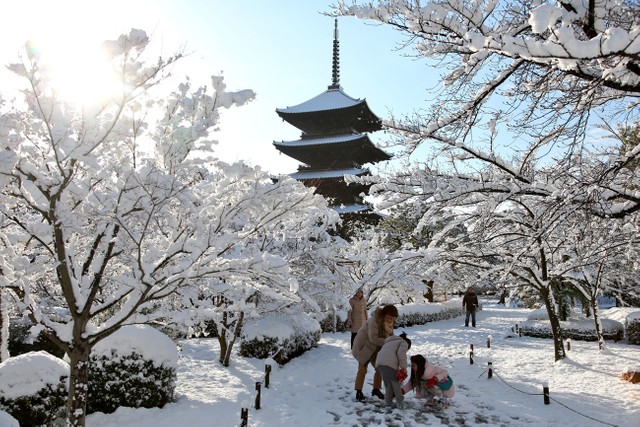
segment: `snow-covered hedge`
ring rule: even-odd
[[[396,327],[407,327],[415,325],[420,325],[435,321],[453,318],[464,314],[464,309],[461,308],[461,299],[454,299],[449,301],[434,303],[425,302],[423,303],[414,303],[396,306],[399,312],[399,317],[396,323]],[[323,332],[344,332],[348,331],[346,317],[348,312],[343,311],[329,312],[320,322]]]
[[[632,344],[640,345],[640,311],[636,311],[627,315],[625,319],[628,342]]]
[[[399,316],[396,322],[396,327],[408,327],[416,325],[420,325],[435,321],[443,320],[457,317],[464,314],[464,310],[461,305],[461,300],[457,299],[436,303],[420,303],[397,306],[399,312]]]
[[[89,369],[87,411],[89,413],[98,412],[111,413],[121,406],[143,408],[162,407],[174,399],[178,353],[177,346],[168,336],[149,326],[133,325],[124,327],[95,346],[91,354],[91,364]]]
[[[594,320],[591,318],[574,318],[568,321],[561,321],[560,324],[564,338],[570,338],[574,340],[591,341],[597,341],[598,338],[596,334]],[[542,308],[533,311],[520,326],[522,335],[538,338],[552,338],[552,333],[546,309]],[[618,341],[623,339],[624,335],[624,325],[616,320],[603,317],[601,318],[602,332],[604,339]]]
[[[54,425],[65,420],[65,410],[69,372],[69,365],[60,359],[44,351],[39,351],[24,354],[9,358],[0,364],[0,409],[9,414],[23,426]]]
[[[241,340],[238,351],[240,356],[263,359],[271,358],[277,363],[281,365],[298,356],[319,344],[322,330],[319,323],[305,314],[287,315],[273,316],[249,321],[243,326]]]

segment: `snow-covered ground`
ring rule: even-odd
[[[463,328],[463,317],[403,329],[414,342],[409,354],[420,353],[448,369],[458,390],[449,409],[435,413],[423,408],[411,393],[407,397],[408,409],[386,410],[378,399],[359,404],[354,398],[353,386],[357,365],[349,351],[349,333],[324,334],[319,346],[282,367],[273,366],[269,388],[261,387],[259,411],[255,409],[257,381],[265,381],[265,360],[234,357],[230,368],[223,368],[217,361],[218,351],[216,339],[196,339],[182,342],[176,402],[159,409],[139,409],[121,408],[113,414],[92,414],[87,418],[89,427],[134,426],[138,427],[213,426],[238,426],[241,422],[241,408],[247,407],[249,426],[302,426],[306,427],[379,425],[386,426],[448,425],[521,426],[611,426],[640,427],[640,385],[621,380],[619,375],[627,369],[640,369],[640,347],[607,341],[605,351],[597,351],[597,343],[573,341],[567,359],[555,364],[551,340],[509,336],[514,325],[525,320],[529,310],[507,308],[486,302],[478,316],[477,328]],[[370,370],[364,392],[370,399],[372,374]],[[544,405],[543,388],[545,384],[549,387],[550,404]],[[470,344],[474,345],[474,364],[470,364]],[[492,362],[492,379],[488,378],[487,363]],[[487,348],[487,337],[491,337],[491,347]]]

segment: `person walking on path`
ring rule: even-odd
[[[473,327],[476,327],[476,310],[478,306],[478,299],[474,289],[471,285],[467,290],[463,297],[462,301],[462,305],[463,309],[466,308],[465,327],[469,327],[469,318],[471,317]]]
[[[364,293],[362,287],[359,287],[349,301],[350,308],[347,315],[347,323],[349,330],[351,333],[351,349],[353,349],[353,343],[359,330],[368,319],[367,305],[367,301],[364,297]]]
[[[384,344],[378,353],[376,360],[376,369],[379,371],[385,386],[385,403],[388,408],[392,406],[394,396],[396,401],[396,406],[399,410],[404,408],[404,399],[400,384],[407,378],[407,352],[411,347],[411,341],[404,332],[399,336],[393,335],[387,338]]]
[[[364,401],[365,399],[362,389],[364,384],[369,362],[375,367],[377,353],[384,344],[387,337],[393,335],[393,330],[394,324],[398,316],[398,309],[393,305],[388,304],[377,308],[367,321],[360,329],[357,334],[353,343],[352,354],[358,362],[358,369],[355,381],[356,401]],[[373,386],[372,395],[384,400],[384,396],[380,390],[382,383],[381,374],[375,369],[373,381]]]

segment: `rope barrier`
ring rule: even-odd
[[[526,392],[515,387],[510,384],[497,373],[494,366],[489,366],[489,367],[482,369],[482,371],[478,377],[479,378],[485,374],[490,368],[493,374],[503,382],[506,385],[512,389],[519,392],[523,394],[534,396],[544,396],[544,393],[534,393]],[[573,409],[553,398],[549,397],[549,399],[557,403],[561,406],[573,412],[578,415],[582,416],[596,422],[613,427],[617,427],[617,425],[613,424],[603,421],[582,413]],[[473,343],[471,346],[471,352],[473,352]],[[481,367],[476,364],[479,368]],[[545,395],[545,400],[547,397]]]
[[[592,420],[600,423],[603,424],[615,427],[618,425],[614,424],[608,423],[597,419],[593,417],[583,414],[567,406],[560,402],[556,399],[550,397],[550,399],[569,410],[577,414]]]

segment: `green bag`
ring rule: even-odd
[[[448,374],[447,376],[447,380],[445,381],[440,381],[436,383],[437,387],[438,387],[444,391],[449,390],[451,387],[453,383],[452,379]]]

